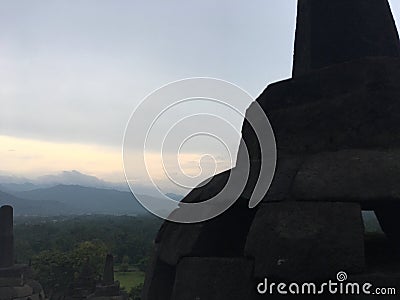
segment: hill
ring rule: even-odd
[[[75,214],[115,214],[119,215],[124,214],[143,214],[147,212],[130,192],[126,192],[110,189],[106,189],[87,187],[76,185],[58,185],[48,188],[44,188],[27,191],[15,192],[13,194],[18,197],[30,200],[34,202],[39,201],[55,201],[72,208]]]
[[[55,201],[42,201],[44,200],[33,201],[25,199],[20,198],[10,194],[0,191],[0,206],[5,205],[11,205],[14,207],[14,211],[15,215],[34,215],[41,216],[65,214],[72,214],[74,210],[73,208],[65,204]]]

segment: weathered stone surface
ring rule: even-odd
[[[11,300],[43,300],[47,298],[45,298],[41,295],[37,294],[33,294],[35,295],[32,295],[28,297],[15,298]]]
[[[126,293],[121,291],[119,282],[114,280],[114,258],[112,254],[107,254],[104,269],[102,282],[96,285],[94,292],[87,297],[87,299],[91,299],[96,300],[105,299],[109,300],[116,299],[122,299],[120,300],[129,299]]]
[[[334,0],[299,0],[298,5],[298,12],[293,76],[299,76],[323,67],[364,57],[381,56],[400,57],[400,45],[395,23],[387,0]]]
[[[251,166],[250,177],[244,192],[235,206],[214,220],[192,225],[182,225],[165,222],[156,240],[157,252],[152,266],[146,278],[144,299],[171,299],[172,285],[176,299],[211,299],[218,291],[208,294],[209,286],[224,285],[227,278],[237,271],[218,273],[226,267],[216,268],[214,262],[207,270],[206,256],[219,256],[219,263],[224,256],[251,257],[255,259],[254,277],[259,278],[267,277],[288,280],[321,280],[334,278],[338,271],[356,273],[364,270],[364,233],[360,205],[353,200],[370,204],[372,199],[380,195],[393,195],[385,203],[396,195],[397,163],[392,164],[386,155],[376,154],[400,147],[400,50],[398,37],[387,1],[373,0],[300,0],[295,60],[294,78],[269,86],[257,100],[267,115],[274,130],[279,155],[276,177],[253,222],[251,213],[245,210],[257,179],[259,168],[260,148],[248,121],[243,121],[242,134],[250,155]],[[345,149],[363,149],[364,153],[376,151],[371,162],[364,159],[347,162],[349,166],[334,168],[338,161],[322,159],[321,163],[326,169],[320,168],[318,175],[312,174],[313,180],[318,180],[321,193],[338,193],[338,197],[317,198],[311,199],[301,196],[297,186],[292,186],[294,178],[305,181],[298,172],[310,167],[302,167],[303,160],[322,152],[350,151]],[[225,185],[229,171],[215,177],[205,186],[196,188],[182,202],[198,202],[206,200],[220,191]],[[394,231],[394,212],[381,211],[387,227]],[[329,173],[338,181],[330,187],[320,183]],[[310,189],[302,188],[301,192],[315,194],[317,187],[309,185]],[[240,285],[234,281],[229,284],[230,289]],[[243,240],[247,235],[247,243],[243,254]],[[233,299],[219,294],[216,299]],[[378,169],[372,168],[373,160],[379,165]],[[375,181],[370,187],[371,171]],[[292,202],[297,198],[310,201]],[[341,201],[326,203],[319,200]],[[175,267],[179,261],[178,268],[175,278]],[[202,256],[196,259],[187,256]],[[243,295],[240,299],[250,299]],[[249,233],[247,227],[252,223]],[[389,176],[389,182],[383,182]]]
[[[397,203],[383,203],[375,208],[375,213],[382,229],[385,233],[387,237],[390,241],[392,245],[395,249],[400,250],[400,220],[399,216],[400,208],[400,201],[397,201]]]
[[[247,259],[229,258],[204,258],[188,257],[182,259],[178,264],[175,283],[171,300],[205,299],[210,300],[224,300],[222,299],[238,300],[249,299],[252,286],[251,279],[253,263]]]
[[[8,300],[16,298],[25,297],[31,296],[33,293],[33,288],[27,285],[25,285],[21,287],[0,287],[0,300]]]
[[[120,287],[118,282],[110,285],[102,285],[96,286],[96,290],[94,294],[94,296],[98,297],[105,296],[109,297],[112,296],[119,296],[120,294]]]
[[[199,186],[192,190],[181,202],[188,203],[195,203],[205,201],[215,196],[220,193],[223,188],[226,184],[228,180],[231,173],[231,170],[223,172],[212,177],[199,184]]]
[[[112,255],[111,254],[107,254],[104,268],[103,277],[103,283],[106,285],[110,285],[114,284],[114,259]]]
[[[14,248],[13,224],[13,207],[6,205],[0,208],[0,268],[4,268],[11,267],[14,262],[14,251],[13,246]]]
[[[329,278],[341,270],[345,270],[349,272],[361,272],[364,267],[364,242],[363,238],[364,230],[360,206],[352,203],[283,202],[279,203],[265,203],[259,209],[249,232],[245,253],[255,259],[255,278],[261,278],[268,277],[292,280],[308,280]]]
[[[37,281],[31,279],[27,279],[26,282],[27,285],[31,287],[32,287],[33,291],[34,294],[38,294],[43,293],[43,289],[40,283]]]
[[[193,224],[180,224],[172,222],[165,222],[162,226],[156,238],[156,242],[158,250],[157,254],[160,260],[170,265],[175,266],[178,262],[180,258],[187,256],[204,256],[208,257],[223,256],[242,256],[247,234],[256,210],[248,209],[248,200],[244,198],[239,198],[231,207],[218,217],[207,221]],[[207,200],[219,193],[226,183],[230,174],[230,170],[214,176],[206,185],[195,189],[184,198],[182,202],[198,202]]]
[[[163,238],[158,244],[158,255],[161,260],[171,265],[176,265],[179,259],[186,256],[226,256],[230,257],[243,255],[244,247],[248,231],[255,213],[255,211],[245,207],[235,207],[235,205],[219,216],[214,219],[194,224],[179,224],[170,222],[166,222],[163,226]]]
[[[95,300],[126,300],[128,299],[126,295],[120,295],[118,296],[90,296],[86,299]]]
[[[196,251],[195,245],[204,228],[204,224],[200,223],[192,224],[181,224],[170,222],[164,222],[159,232],[158,243],[158,247],[159,249],[158,254],[161,260],[171,265],[176,265],[180,258],[195,251]],[[162,240],[160,237],[162,234]]]
[[[0,287],[20,286],[22,286],[24,285],[24,282],[21,276],[21,278],[8,278],[0,277]]]
[[[298,171],[304,160],[304,158],[300,156],[283,156],[278,156],[277,165],[275,172],[274,178],[264,201],[282,201],[291,199],[291,191],[294,179]]]
[[[271,85],[264,92],[257,100],[266,113],[274,130],[279,154],[307,154],[328,151],[335,151],[347,148],[372,148],[379,149],[400,147],[400,104],[398,100],[400,96],[400,59],[382,58],[370,58],[334,66],[297,78]],[[249,151],[251,159],[255,160],[260,158],[258,142],[248,122],[244,121],[242,134]]]
[[[311,201],[326,201],[357,202],[361,203],[363,209],[374,209],[380,206],[389,205],[393,202],[400,202],[400,149],[384,150],[371,150],[349,149],[335,152],[325,152],[309,156],[302,165],[296,176],[294,181],[292,194],[295,199]]]
[[[17,278],[21,278],[21,276],[28,277],[30,276],[32,272],[28,266],[26,265],[16,264],[11,267],[7,268],[0,268],[0,277],[6,277],[10,278],[12,277]]]
[[[174,284],[176,267],[173,267],[165,263],[158,259],[157,254],[153,255],[151,264],[146,273],[144,285],[142,292],[142,296],[143,300],[170,300]]]

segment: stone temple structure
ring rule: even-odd
[[[45,300],[44,292],[41,285],[36,281],[32,279],[32,271],[27,265],[18,265],[14,264],[14,246],[13,223],[13,208],[10,206],[2,206],[0,209],[0,300]]]
[[[33,272],[29,266],[20,264],[14,264],[14,245],[13,222],[13,208],[7,205],[0,208],[0,300],[46,300],[45,294],[43,288],[37,281],[33,280]],[[98,300],[128,300],[128,294],[120,289],[120,285],[118,281],[114,281],[114,269],[113,256],[109,254],[106,259],[102,281],[96,281],[93,276],[93,271],[88,262],[84,265],[79,279],[71,287],[67,294],[55,292],[50,299],[65,300],[83,300],[87,299]]]
[[[128,300],[128,295],[124,292],[120,290],[120,286],[119,282],[114,280],[114,260],[113,255],[109,254],[106,256],[106,260],[103,274],[103,278],[101,282],[97,284],[94,293],[87,298],[93,300]]]
[[[70,288],[70,290],[62,300],[84,300],[88,299],[95,300],[128,300],[127,292],[121,291],[119,282],[114,280],[114,257],[109,253],[106,258],[102,280],[96,281],[93,277],[93,270],[88,262],[84,265],[80,277]]]
[[[215,219],[195,224],[164,223],[157,236],[152,264],[147,273],[143,294],[143,300],[200,300],[287,299],[399,299],[397,295],[391,297],[337,294],[284,296],[276,294],[261,294],[256,290],[264,279],[275,282],[323,282],[337,279],[337,272],[345,272],[348,277],[346,282],[369,282],[375,287],[395,287],[400,292],[400,152],[400,46],[398,33],[387,0],[299,0],[293,72],[292,78],[269,86],[256,100],[262,107],[270,121],[275,133],[278,155],[275,177],[263,202],[254,209],[248,209],[249,196],[254,187],[254,178],[258,177],[260,162],[260,147],[251,126],[245,121],[242,128],[243,139],[249,149],[251,162],[250,178],[244,192],[231,208]],[[185,197],[184,202],[199,202],[211,198],[222,189],[229,175],[228,171],[215,176],[205,185],[195,189]],[[362,210],[374,210],[387,238],[372,242],[364,237]]]

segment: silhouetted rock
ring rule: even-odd
[[[9,300],[19,298],[28,298],[28,297],[33,295],[33,288],[27,285],[23,285],[25,286],[5,287],[0,287],[0,299],[3,300]]]

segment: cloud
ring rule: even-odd
[[[290,75],[294,31],[295,1],[278,1],[270,4],[260,1],[250,4],[246,1],[208,0],[188,4],[183,1],[56,1],[45,0],[38,2],[24,1],[23,9],[13,1],[5,1],[0,12],[0,95],[3,108],[0,112],[0,134],[55,142],[104,144],[119,147],[125,127],[131,112],[148,93],[171,81],[194,76],[207,76],[225,79],[236,83],[256,95],[270,82]]]

